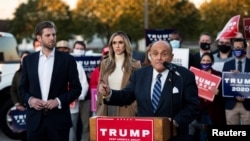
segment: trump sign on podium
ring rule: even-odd
[[[242,96],[246,98],[250,98],[250,73],[238,73],[236,74],[232,72],[223,72],[222,77],[222,91],[223,97],[229,97]]]
[[[168,117],[121,117],[101,116],[94,116],[90,118],[90,141],[164,141],[168,140],[173,136],[171,135],[176,136],[177,134],[177,129],[174,125],[172,129],[171,127],[171,123]]]
[[[212,91],[214,88],[218,88],[219,85],[221,81],[221,77],[211,74],[199,69],[194,67],[190,67],[190,70],[195,74],[195,78],[198,89],[198,96],[202,98],[207,100],[212,101],[214,100],[214,96],[215,96]]]
[[[97,118],[97,131],[96,129],[97,135],[97,140],[100,141],[117,141],[126,139],[127,140],[153,140],[153,119],[133,118]]]

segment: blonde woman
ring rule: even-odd
[[[139,61],[132,59],[132,49],[130,41],[126,33],[120,31],[112,34],[112,36],[111,36],[108,44],[109,48],[109,57],[103,60],[101,64],[100,75],[99,83],[101,81],[105,83],[109,84],[110,88],[117,90],[119,90],[123,88],[128,84],[130,76],[134,70],[135,70],[141,67],[141,65]],[[125,116],[127,117],[136,116],[137,106],[136,107],[136,102],[134,102],[130,105],[122,106],[115,106],[105,105],[101,96],[101,94],[98,94],[97,105],[97,116]]]

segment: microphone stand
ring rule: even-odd
[[[171,112],[170,119],[171,117],[170,124],[170,137],[169,141],[171,141],[173,137],[173,125],[174,127],[173,120],[173,109],[174,111],[173,104],[173,75],[175,72],[174,73],[174,69],[171,63],[167,68],[169,69],[170,81],[171,81],[170,84],[170,99],[171,97],[170,102],[171,108]]]

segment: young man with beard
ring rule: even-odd
[[[82,88],[78,76],[78,72],[76,62],[73,56],[59,51],[55,50],[56,42],[56,27],[54,23],[50,21],[42,21],[37,24],[35,30],[35,35],[38,40],[41,44],[41,50],[26,56],[23,60],[21,81],[19,86],[22,99],[26,106],[27,110],[26,121],[27,137],[28,141],[69,141],[69,131],[72,124],[70,113],[69,104],[79,97],[81,93]],[[69,85],[70,90],[66,89]]]

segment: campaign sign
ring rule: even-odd
[[[169,38],[170,34],[175,30],[171,29],[145,29],[145,35],[146,45],[147,47],[150,43],[161,40],[168,41],[169,41]]]
[[[224,66],[224,62],[214,62],[212,66],[213,69],[218,71],[222,72]]]
[[[216,39],[217,40],[221,38],[234,38],[237,34],[239,31],[238,27],[239,23],[240,15],[235,15],[237,16],[232,17],[227,23],[224,27],[223,29],[219,34]]]
[[[95,68],[95,67],[99,65],[101,60],[101,56],[82,56],[78,57],[75,57],[75,60],[82,65],[88,78],[89,78],[91,73]]]
[[[96,112],[96,107],[97,95],[98,93],[97,88],[91,88],[91,110],[92,112]]]
[[[173,52],[174,56],[172,62],[173,63],[177,65],[182,66],[186,68],[190,67],[189,66],[189,49],[187,48],[173,48]]]
[[[246,98],[250,98],[250,73],[238,73],[236,74],[232,72],[223,72],[222,75],[222,91],[223,97],[227,97],[244,96]]]
[[[243,25],[244,31],[245,39],[249,40],[250,38],[250,18],[243,18]]]
[[[97,141],[153,141],[154,139],[154,130],[153,119],[133,118],[111,118],[113,117],[106,118],[98,117],[97,120],[97,127],[96,129]]]
[[[25,111],[21,111],[16,109],[15,110],[11,110],[10,114],[11,116],[13,128],[14,133],[15,132],[21,132],[26,130],[26,121],[25,123],[26,117],[26,109]]]
[[[221,81],[221,77],[217,76],[213,74],[211,74],[197,68],[191,66],[190,69],[195,75],[195,78],[198,89],[198,96],[202,98],[207,100],[212,101],[214,100],[214,96],[215,96],[212,91],[212,88],[218,88],[219,85]]]

